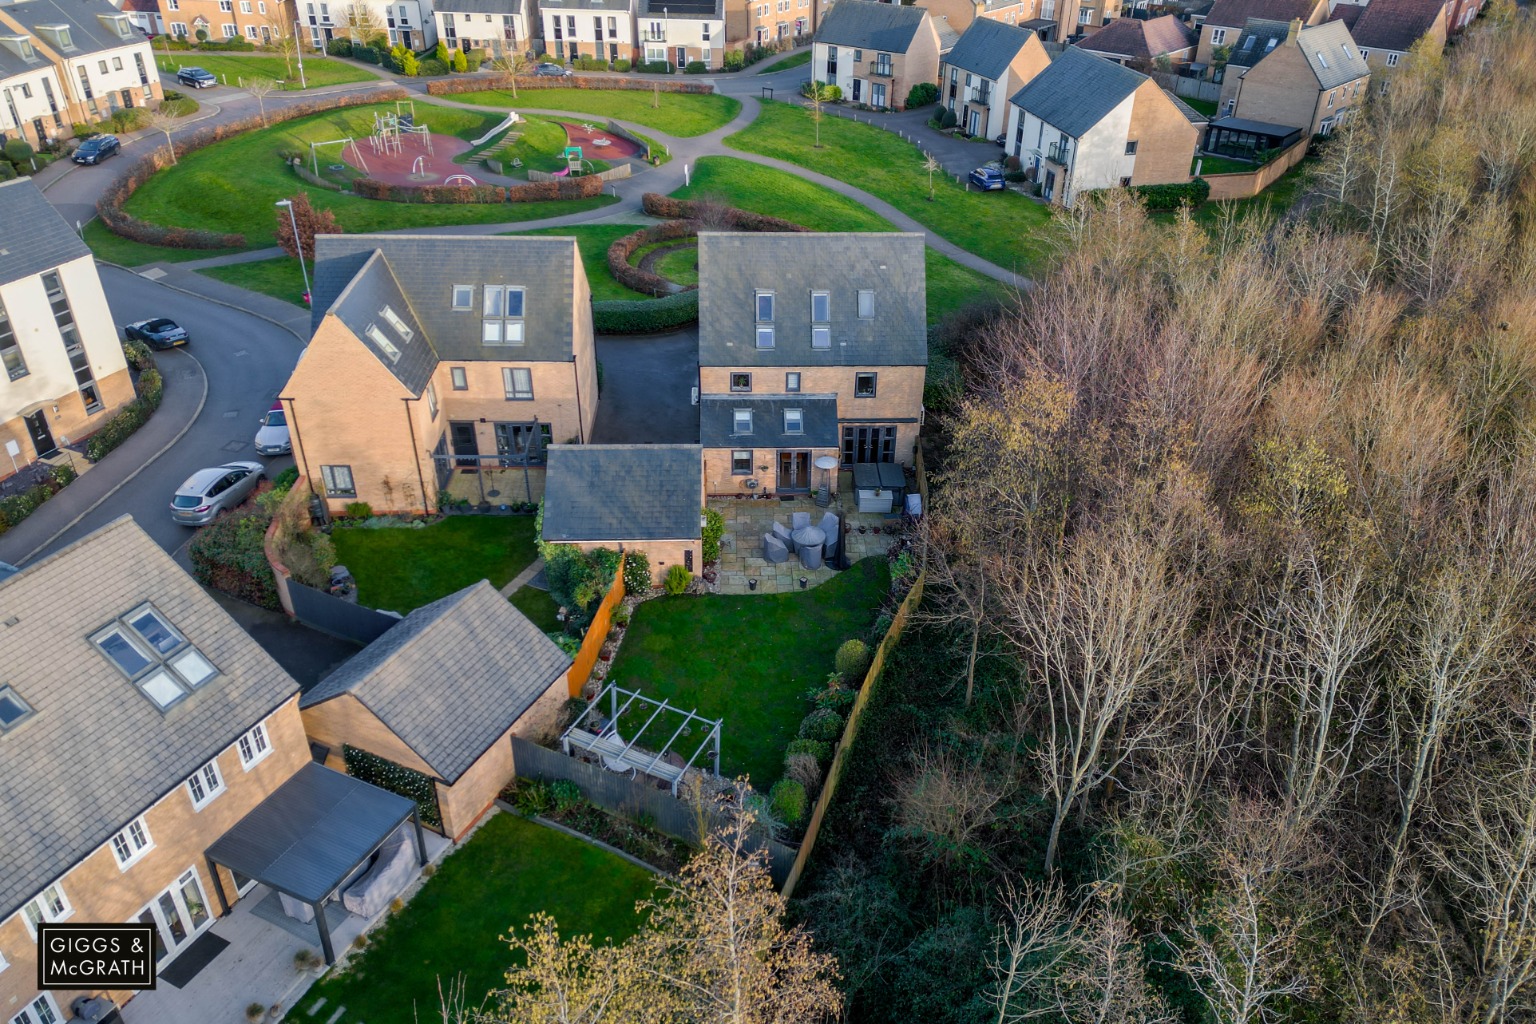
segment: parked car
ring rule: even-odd
[[[538,65],[534,72],[535,76],[552,77],[566,77],[572,75],[572,71],[556,63],[545,62]]]
[[[239,505],[264,477],[264,465],[256,462],[242,461],[198,470],[178,488],[170,506],[173,520],[184,525],[199,526],[212,522],[215,518]]]
[[[1001,133],[994,137],[993,141],[997,146],[1001,148],[1006,146],[1006,133]]]
[[[179,84],[199,89],[213,87],[219,84],[217,78],[211,73],[199,67],[184,67],[177,72],[176,79]]]
[[[969,184],[983,191],[1003,190],[1006,186],[1004,174],[1002,168],[991,166],[983,166],[972,171],[969,175]]]
[[[75,163],[85,165],[94,165],[118,153],[121,147],[120,141],[115,135],[105,134],[86,138],[70,157]]]
[[[259,456],[274,456],[292,453],[292,446],[290,432],[286,419],[286,412],[281,402],[275,402],[271,408],[259,422],[259,429],[254,441],[255,450]]]
[[[142,341],[154,348],[165,349],[188,344],[189,340],[188,332],[173,321],[166,318],[156,318],[127,324],[124,328],[124,334],[127,339]]]

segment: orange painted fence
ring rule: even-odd
[[[623,559],[622,555],[612,586],[600,604],[581,646],[568,673],[568,689],[570,698],[578,697],[598,658],[601,649],[608,637],[613,609],[623,600],[625,593],[623,578]]]

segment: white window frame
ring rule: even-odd
[[[784,409],[783,414],[783,432],[787,435],[804,435],[803,409]]]
[[[438,405],[438,401],[434,382],[428,381],[425,391],[425,396],[426,402],[429,412],[429,420],[434,422],[437,417],[439,410]]]
[[[753,454],[752,450],[733,450],[731,458],[731,472],[733,476],[750,476],[752,472]],[[744,458],[745,463],[744,468],[737,468]]]
[[[194,812],[198,812],[218,798],[226,789],[216,758],[195,771],[188,779],[185,784]],[[199,798],[194,786],[200,786],[203,790],[203,796]]]
[[[454,284],[452,290],[451,309],[457,312],[472,312],[475,304],[475,288],[471,285]]]
[[[245,772],[249,771],[272,754],[273,747],[264,722],[257,724],[237,739],[235,746]]]
[[[10,966],[9,962],[5,957],[3,951],[0,951],[0,973],[2,973]]]
[[[382,354],[393,363],[397,363],[401,359],[402,351],[384,332],[377,324],[371,323],[364,330],[365,335],[375,344]]]
[[[36,938],[36,923],[55,923],[67,920],[73,916],[74,909],[65,892],[61,881],[56,881],[48,886],[24,905],[21,911],[21,915],[31,936]],[[43,902],[52,892],[54,900],[50,902]],[[37,911],[37,921],[28,911]],[[57,909],[53,905],[54,901],[58,904]]]
[[[465,367],[460,366],[450,367],[450,377],[452,390],[459,391],[468,391],[467,371]]]
[[[1224,45],[1227,30],[1224,28],[1213,27],[1211,37],[1211,43],[1213,47]]]
[[[219,668],[150,602],[143,602],[92,635],[91,641],[103,657],[163,712],[209,684],[220,675]],[[131,670],[118,662],[105,648],[104,641],[115,635],[145,664]],[[174,642],[164,650],[151,641],[134,622],[147,618],[155,619]],[[164,691],[165,684],[178,691],[163,702],[155,693]],[[208,670],[193,677],[200,664]]]
[[[1400,61],[1401,54],[1394,52],[1388,54],[1385,62],[1387,67],[1396,67]]]
[[[154,842],[142,815],[132,821],[112,837],[107,844],[111,849],[120,871],[126,871],[154,848]]]
[[[392,307],[386,304],[380,310],[380,315],[396,332],[407,344],[414,339],[414,330],[394,311]]]
[[[776,339],[775,330],[773,324],[756,324],[755,336],[756,340],[756,348],[761,349],[772,349],[776,347]]]
[[[10,1019],[10,1024],[60,1024],[64,1019],[52,992],[45,991],[40,993]],[[44,1004],[40,1009],[39,1004]]]
[[[871,289],[859,289],[857,293],[857,315],[859,320],[875,320],[875,291]]]
[[[254,40],[258,38],[258,34],[256,26],[252,25],[246,25],[246,34],[248,39]]]
[[[758,289],[754,294],[754,320],[758,323],[773,323],[776,317],[776,294],[771,290]],[[763,316],[762,302],[767,299],[767,316]]]
[[[798,371],[786,371],[785,386],[786,393],[800,393],[802,389],[802,374]]]
[[[526,292],[525,287],[513,285],[486,285],[482,290],[482,344],[521,346],[525,340]],[[509,300],[515,294],[519,300],[519,313],[515,315],[509,313]]]

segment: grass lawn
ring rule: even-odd
[[[760,75],[778,72],[801,66],[810,63],[812,56],[812,51],[808,49],[806,51],[796,54],[773,63],[759,70],[756,74]]]
[[[1216,117],[1218,109],[1218,101],[1186,97],[1178,98],[1193,109],[1209,118]]]
[[[326,976],[307,993],[301,1004],[305,1009],[324,996],[327,1010],[346,1006],[345,1020],[384,1024],[410,1024],[438,1017],[440,979],[445,993],[455,978],[462,975],[469,1007],[478,1007],[485,993],[504,984],[505,968],[512,962],[512,951],[497,937],[518,931],[533,913],[544,910],[555,918],[563,936],[593,934],[598,945],[607,936],[622,941],[639,927],[634,903],[651,896],[657,876],[593,845],[504,812],[487,821],[462,848],[448,856],[410,903],[370,937],[369,947],[345,974]],[[287,1020],[309,1024],[315,1019],[294,1008]]]
[[[506,163],[506,173],[513,177],[526,178],[528,169],[554,173],[568,168],[562,152],[569,143],[563,127],[553,121],[539,118],[526,118],[523,123],[513,128],[521,137],[511,146],[501,150],[500,140],[491,142],[484,149],[500,149],[500,159]],[[610,165],[600,160],[593,160],[589,169],[593,174],[607,169]],[[523,167],[516,169],[510,167],[513,158],[521,160]]]
[[[546,592],[530,585],[526,585],[511,595],[510,602],[539,628],[546,633],[559,632],[563,626],[556,618],[560,605]]]
[[[139,243],[116,235],[98,220],[93,219],[84,226],[83,238],[96,257],[106,261],[128,267],[135,267],[156,262],[183,262],[239,252],[239,249],[213,249],[209,250],[162,247]]]
[[[680,198],[715,197],[735,207],[788,220],[822,231],[891,231],[890,223],[853,200],[788,173],[730,157],[704,157],[693,168],[691,185],[672,194]],[[926,249],[928,318],[930,323],[939,321],[945,314],[979,299],[1004,298],[1010,293],[1007,286],[958,263],[931,249]]]
[[[655,263],[653,269],[660,276],[681,285],[697,285],[699,278],[697,245],[675,250],[659,258]]]
[[[747,128],[726,138],[727,146],[783,160],[856,186],[879,197],[951,242],[999,266],[1025,275],[1045,269],[1052,219],[1048,208],[1013,192],[971,193],[948,177],[935,176],[935,201],[928,202],[928,179],[918,147],[884,130],[838,117],[824,117],[820,129],[822,149],[813,148],[813,125],[810,114],[798,105],[763,100],[761,115]]]
[[[1203,175],[1252,172],[1262,165],[1220,156],[1197,154],[1192,161],[1190,173],[1194,173],[1195,165],[1199,165]]]
[[[652,90],[589,90],[558,88],[522,91],[517,97],[505,90],[486,90],[454,95],[458,102],[497,108],[502,111],[513,108],[561,111],[613,118],[646,126],[675,137],[691,137],[705,134],[725,125],[739,113],[741,106],[737,99],[716,94],[694,94],[660,93],[660,107],[654,107]]]
[[[639,605],[608,679],[712,718],[723,718],[722,771],[730,775],[749,774],[757,788],[764,791],[781,776],[783,752],[810,707],[802,697],[807,689],[824,686],[837,647],[847,639],[866,636],[890,583],[885,559],[868,557],[816,589],[788,594],[726,596],[718,595],[661,597]]]
[[[605,223],[536,230],[520,234],[540,236],[576,237],[592,292],[592,297],[595,301],[648,299],[653,297],[627,289],[613,278],[607,263],[607,250],[614,241],[643,227],[639,224],[611,224]]]
[[[532,516],[466,516],[448,518],[423,528],[335,529],[332,534],[339,563],[346,565],[357,581],[359,601],[365,606],[404,614],[486,578],[500,588],[536,559]]]
[[[199,269],[198,273],[218,280],[283,300],[303,309],[308,309],[302,302],[304,283],[299,263],[293,257],[283,256],[272,259]]]
[[[308,154],[310,142],[370,135],[374,113],[394,109],[393,105],[380,104],[329,111],[241,135],[183,156],[180,163],[154,175],[128,200],[126,211],[148,222],[163,225],[243,233],[252,249],[275,244],[275,200],[307,191],[316,208],[332,210],[345,231],[355,233],[401,228],[541,219],[598,208],[618,201],[613,197],[531,203],[441,205],[391,203],[338,193],[304,184],[283,165],[278,152],[285,150]],[[433,131],[469,139],[476,138],[501,120],[497,115],[416,103],[417,121],[429,125]],[[191,259],[216,254],[201,250]],[[336,147],[326,152],[334,163]]]
[[[201,67],[232,87],[240,87],[239,79],[261,77],[285,83],[278,87],[285,91],[299,91],[301,87],[296,63],[291,75],[283,58],[268,56],[241,56],[188,51],[170,54],[156,53],[156,65],[166,77],[170,88],[178,88],[174,82],[175,72],[182,67]],[[304,78],[309,88],[354,82],[375,81],[379,78],[359,65],[338,59],[307,57],[304,64]]]

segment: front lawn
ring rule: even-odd
[[[486,90],[454,95],[455,101],[505,110],[514,109],[581,113],[644,125],[675,137],[691,137],[705,134],[729,123],[741,110],[740,101],[720,94],[684,94],[664,92],[659,93],[659,107],[653,107],[653,90],[591,90],[556,88],[523,91],[517,96],[506,90]]]
[[[427,527],[368,529],[337,527],[332,532],[338,563],[345,565],[357,581],[359,603],[368,607],[404,614],[486,578],[499,589],[536,558],[532,516],[461,516],[447,518]]]
[[[802,66],[811,62],[813,53],[811,49],[807,49],[801,52],[773,63],[759,70],[756,74],[761,75],[774,73]]]
[[[593,934],[598,945],[608,936],[619,942],[636,932],[640,921],[634,904],[651,896],[657,876],[589,843],[504,812],[491,818],[457,851],[451,854],[403,910],[371,934],[368,948],[345,973],[327,975],[308,992],[299,1005],[307,1009],[323,996],[326,1014],[311,1019],[299,1006],[289,1010],[289,1022],[309,1024],[345,1007],[345,1021],[375,1024],[403,1024],[440,1019],[439,982],[444,993],[461,976],[468,1008],[479,1008],[484,994],[501,986],[514,954],[499,937],[519,931],[533,913],[545,911],[555,918],[562,936]]]
[[[303,302],[304,281],[299,262],[293,257],[287,255],[266,260],[239,263],[199,269],[196,273],[288,302],[302,309],[307,309]]]
[[[170,55],[156,54],[155,61],[170,88],[186,89],[175,84],[175,74],[181,67],[200,67],[219,78],[221,83],[238,88],[242,86],[241,79],[266,78],[281,83],[278,88],[287,91],[298,91],[302,89],[296,60],[291,67],[282,57],[262,56],[241,56],[187,51]],[[303,66],[304,80],[309,88],[364,81],[375,81],[379,78],[360,65],[336,59],[307,56]]]
[[[152,176],[126,203],[127,213],[159,225],[244,233],[251,249],[275,245],[275,201],[305,191],[316,208],[332,210],[346,232],[357,233],[417,227],[533,220],[591,210],[618,201],[612,196],[576,200],[501,204],[407,204],[370,200],[304,184],[281,162],[281,151],[310,154],[310,143],[349,137],[368,138],[375,113],[395,110],[392,104],[377,104],[329,111],[250,132],[183,156],[179,163]],[[473,139],[485,133],[501,119],[493,114],[416,103],[416,121],[439,133]],[[336,162],[339,147],[333,145],[320,154],[320,163]],[[216,254],[199,250],[192,259]]]
[[[1049,208],[1010,191],[983,193],[970,191],[942,173],[934,175],[935,199],[929,202],[928,176],[918,147],[882,129],[834,116],[823,116],[820,132],[822,149],[813,146],[814,126],[810,114],[799,105],[764,100],[760,115],[749,127],[726,138],[727,146],[783,160],[850,184],[880,198],[954,244],[1001,267],[1026,275],[1044,270],[1053,231]]]
[[[607,250],[613,242],[643,227],[639,224],[601,223],[512,233],[533,236],[576,237],[591,288],[593,301],[649,299],[653,296],[633,291],[623,286],[612,275],[607,264]]]
[[[819,587],[804,592],[770,595],[667,596],[644,602],[637,609],[607,680],[709,717],[723,719],[721,765],[723,774],[748,774],[759,788],[765,788],[781,777],[784,749],[810,707],[803,697],[808,689],[824,687],[838,646],[850,638],[866,638],[890,583],[885,559],[868,557]]]

